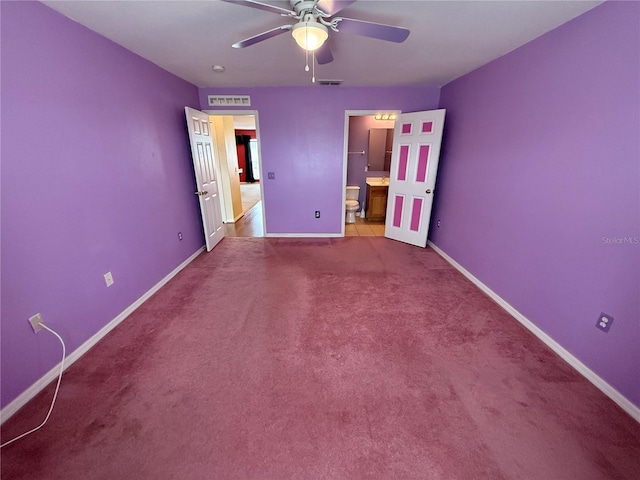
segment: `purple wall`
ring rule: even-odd
[[[349,124],[348,151],[365,151],[365,155],[352,154],[348,156],[347,175],[347,185],[360,186],[359,197],[360,207],[364,209],[366,196],[366,178],[371,177],[376,177],[389,176],[390,171],[364,171],[368,163],[369,147],[369,130],[373,128],[393,128],[395,122],[386,120],[388,121],[375,120],[375,116],[350,116]]]
[[[46,332],[34,335],[26,319],[40,311],[47,323],[64,337],[69,352],[73,351],[204,244],[184,119],[184,105],[199,106],[196,88],[37,2],[1,2],[1,89],[2,100],[1,255],[1,316],[2,406],[8,404],[61,360],[58,340]],[[107,289],[102,274],[111,270],[116,283]],[[178,242],[177,231],[183,232],[184,240]]]
[[[327,233],[340,234],[342,226],[343,199],[343,161],[345,110],[401,110],[407,112],[433,109],[437,107],[440,89],[436,87],[402,87],[388,88],[374,87],[364,88],[311,86],[302,87],[224,88],[200,88],[201,109],[207,109],[207,94],[226,94],[251,95],[251,108],[258,111],[262,161],[267,233]],[[268,180],[265,172],[276,172],[275,180]],[[314,210],[321,210],[321,219],[314,219]]]
[[[640,244],[640,161],[638,134],[640,130],[640,4],[636,2],[608,2],[507,55],[443,87],[440,107],[448,109],[435,209],[432,216],[431,240],[631,401],[640,407]],[[607,334],[594,328],[600,312],[610,313],[616,320]],[[606,243],[610,237],[632,237],[631,243]]]

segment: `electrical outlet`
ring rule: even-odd
[[[104,276],[105,282],[107,287],[109,287],[114,284],[114,280],[111,272],[107,272]]]
[[[441,225],[441,221],[439,218],[437,221],[437,225],[435,225],[439,228]]]
[[[267,177],[269,179],[275,179],[275,172],[268,172]]]
[[[320,211],[315,211],[315,218],[320,218]]]
[[[178,232],[178,238],[180,241],[184,239],[183,238],[182,232]]]
[[[596,326],[598,328],[604,332],[608,332],[613,322],[613,317],[605,313],[601,313],[597,321]]]
[[[42,317],[40,313],[38,313],[29,318],[29,321],[35,333],[39,332],[43,328],[42,325],[44,322]]]

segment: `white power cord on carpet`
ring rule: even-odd
[[[43,328],[50,332],[58,338],[62,346],[62,359],[60,369],[60,373],[58,377],[56,388],[54,394],[51,405],[47,414],[43,422],[38,426],[0,445],[0,449],[32,433],[36,431],[45,425],[49,418],[52,412],[57,396],[59,389],[62,376],[64,369],[64,363],[66,355],[66,349],[65,344],[62,338],[58,333],[51,329],[42,322],[38,324]]]

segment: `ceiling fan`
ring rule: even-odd
[[[295,19],[297,23],[283,25],[253,36],[233,44],[233,48],[244,48],[284,33],[290,31],[299,46],[307,51],[313,51],[318,64],[327,64],[333,60],[333,55],[326,41],[329,35],[329,29],[335,32],[345,32],[358,35],[398,43],[404,42],[410,33],[406,28],[353,19],[333,16],[357,0],[290,0],[291,10],[255,0],[223,0],[227,2],[259,9]]]

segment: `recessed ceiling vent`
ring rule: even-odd
[[[224,95],[208,95],[208,105],[213,107],[226,106],[228,107],[231,106],[233,107],[240,106],[246,107],[251,105],[250,96]]]
[[[338,80],[322,79],[318,79],[317,83],[320,85],[331,86],[337,86],[342,84],[343,80]]]

